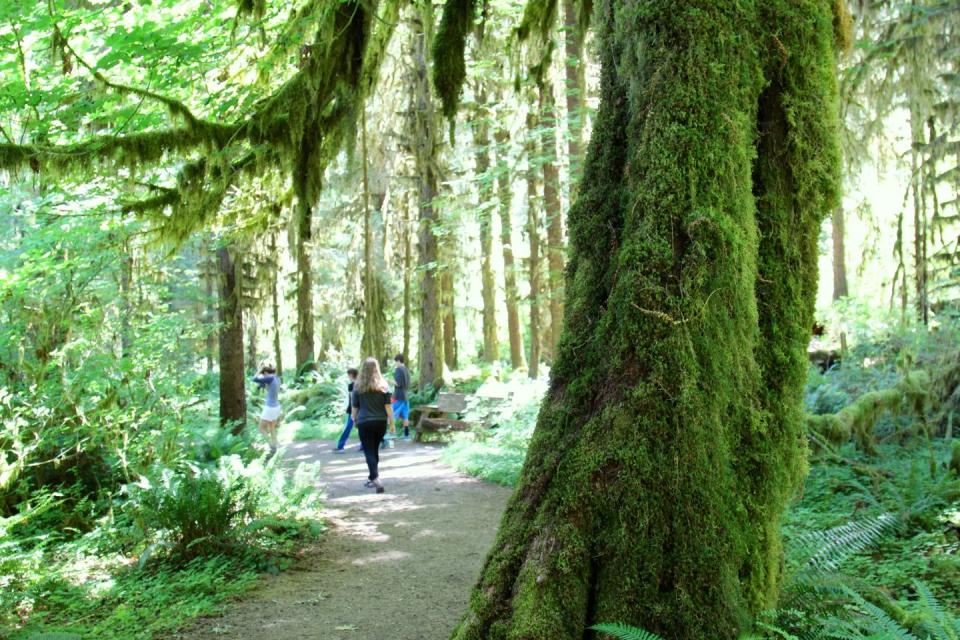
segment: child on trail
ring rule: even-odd
[[[276,368],[271,364],[264,364],[253,380],[261,389],[265,388],[267,392],[267,398],[261,416],[259,424],[259,430],[268,440],[270,447],[271,455],[275,454],[278,446],[277,429],[281,414],[281,408],[278,398],[280,386],[280,378],[276,374]]]
[[[392,408],[395,419],[403,419],[404,440],[409,440],[409,408],[407,394],[411,382],[409,370],[405,366],[405,360],[403,354],[397,354],[394,359],[396,364],[394,374],[395,388],[394,388]]]
[[[364,361],[352,394],[352,417],[357,426],[369,473],[366,487],[375,489],[377,493],[384,493],[384,488],[379,479],[378,469],[380,446],[384,439],[388,426],[391,433],[395,432],[393,413],[389,388],[380,370],[378,362],[375,358],[368,358]]]
[[[346,423],[343,431],[337,443],[334,453],[339,454],[346,453],[344,448],[353,428],[354,424],[352,413],[352,395],[358,375],[358,370],[352,367],[347,370],[348,380],[347,388],[348,394],[348,399],[346,409]],[[359,451],[363,450],[362,443],[361,445]]]

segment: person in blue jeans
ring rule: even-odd
[[[347,386],[348,396],[348,400],[346,410],[346,421],[345,426],[337,443],[334,453],[341,454],[345,452],[345,446],[353,429],[354,423],[352,415],[352,394],[358,374],[358,370],[352,367],[347,370],[348,382]],[[360,452],[364,448],[360,445]]]
[[[393,358],[396,364],[394,372],[394,380],[395,384],[394,388],[392,406],[394,419],[403,419],[404,437],[405,441],[409,439],[409,407],[407,394],[410,387],[411,381],[410,374],[405,365],[405,359],[402,354],[398,354]]]

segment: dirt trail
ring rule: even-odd
[[[379,495],[363,487],[367,473],[362,454],[353,451],[344,455],[332,455],[329,442],[314,441],[290,444],[285,456],[288,461],[319,461],[322,466],[322,486],[326,496],[326,519],[330,528],[320,545],[295,568],[267,579],[245,599],[230,606],[222,617],[201,619],[175,636],[187,640],[240,639],[249,640],[445,640],[465,610],[469,594],[493,539],[510,490],[458,474],[440,462],[440,449],[436,446],[400,443],[381,454],[381,477],[387,492]]]

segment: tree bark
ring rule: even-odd
[[[489,149],[490,144],[487,106],[485,90],[481,84],[476,91],[477,111],[474,127],[475,161],[475,172],[478,183],[481,267],[483,347],[482,358],[484,362],[493,363],[499,359],[499,347],[496,317],[496,289],[493,265],[493,239],[490,203],[492,199],[492,191],[489,172],[490,168]]]
[[[386,341],[387,324],[384,303],[386,293],[374,254],[374,242],[368,171],[368,158],[365,111],[361,111],[362,185],[363,189],[364,223],[364,261],[363,270],[364,304],[363,331],[361,342],[361,358],[374,357],[382,363],[387,358]],[[377,197],[377,210],[382,207],[383,197]]]
[[[413,225],[412,209],[407,202],[403,230],[404,253],[403,274],[403,339],[402,354],[406,362],[409,362],[409,355],[412,336],[412,307],[411,274],[413,270],[412,245],[412,238],[411,229]]]
[[[845,255],[845,213],[842,206],[838,206],[832,213],[833,273],[833,301],[849,295],[847,277]]]
[[[504,293],[508,324],[511,368],[516,369],[524,367],[524,357],[518,307],[518,295],[516,279],[516,271],[512,245],[511,188],[511,175],[509,166],[506,160],[507,146],[509,142],[509,133],[503,129],[498,129],[495,134],[497,146],[497,183],[501,229],[501,239],[504,267]]]
[[[256,316],[252,309],[248,309],[246,326],[247,342],[246,369],[250,371],[255,371],[258,363],[257,360],[258,353],[257,348],[257,338],[258,324]]]
[[[528,370],[528,377],[535,380],[539,375],[539,364],[541,357],[540,296],[541,286],[540,269],[541,265],[540,248],[540,223],[537,209],[538,197],[536,185],[537,173],[535,167],[535,158],[537,151],[534,139],[531,135],[526,142],[528,165],[526,177],[528,198],[527,217],[530,256],[529,261],[530,311],[529,327],[530,339],[530,350]],[[536,116],[532,113],[527,113],[527,131],[533,131],[537,128]]]
[[[219,302],[218,306],[219,326],[219,417],[221,426],[230,428],[235,435],[244,431],[246,420],[246,412],[243,325],[240,298],[239,265],[228,247],[222,246],[217,249],[217,264],[219,287]]]
[[[297,315],[296,338],[296,374],[299,378],[307,371],[315,369],[314,343],[314,318],[313,311],[311,251],[312,227],[312,209],[305,192],[298,196],[296,226],[296,243],[295,250],[297,270]]]
[[[444,269],[441,280],[443,340],[444,345],[443,350],[446,366],[451,370],[455,370],[458,365],[457,355],[458,351],[456,331],[455,297],[454,288],[454,274],[452,270],[452,266],[448,264]]]
[[[413,143],[418,189],[419,224],[418,267],[421,272],[420,295],[419,355],[418,360],[420,388],[430,384],[436,389],[443,386],[444,343],[440,309],[440,285],[437,270],[438,256],[438,244],[434,229],[439,220],[434,204],[438,181],[436,170],[437,161],[436,116],[426,58],[429,45],[425,31],[428,26],[432,32],[433,15],[432,6],[428,0],[420,0],[417,4],[417,14],[413,24],[413,69],[414,73],[413,112]]]
[[[578,199],[569,214],[570,248],[565,323],[550,382],[519,481],[463,621],[453,635],[458,640],[578,640],[598,637],[586,629],[597,622],[621,621],[676,640],[735,639],[757,613],[774,606],[782,564],[779,523],[804,470],[802,391],[806,368],[805,352],[816,290],[817,242],[821,220],[838,204],[839,160],[832,1],[743,3],[735,0],[683,3],[656,0],[640,4],[605,1],[596,10],[602,59],[601,100]]]
[[[580,181],[583,139],[583,111],[582,107],[586,84],[585,77],[586,62],[583,54],[584,26],[579,23],[575,0],[563,0],[564,28],[566,99],[568,138],[567,143],[571,202],[575,197],[576,189]]]
[[[552,86],[545,80],[540,83],[541,124],[543,128],[543,147],[544,203],[547,228],[547,246],[550,322],[550,333],[548,339],[548,351],[552,358],[558,344],[563,323],[563,283],[564,255],[563,224],[559,192],[559,173],[555,164],[556,152],[556,109]]]
[[[272,329],[273,339],[273,347],[275,363],[278,375],[282,375],[283,370],[281,342],[279,301],[280,295],[278,291],[281,284],[279,260],[278,258],[276,236],[272,235],[270,248],[273,261],[271,291]]]

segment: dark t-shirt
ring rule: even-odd
[[[357,424],[374,421],[386,421],[387,417],[386,406],[391,404],[390,396],[390,392],[370,391],[361,394],[355,389],[352,394],[352,406],[358,409]]]
[[[394,372],[395,387],[394,398],[399,401],[404,401],[408,399],[406,393],[410,383],[410,376],[408,371],[404,365],[398,365]]]
[[[355,383],[354,381],[350,381],[347,386],[348,390],[348,402],[346,408],[346,413],[349,414],[351,413],[352,401],[353,391]]]

